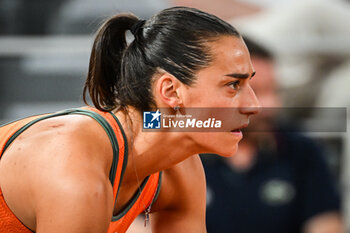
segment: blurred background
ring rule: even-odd
[[[0,0],[0,124],[33,114],[56,111],[60,109],[83,106],[82,90],[88,66],[89,56],[93,40],[94,33],[103,20],[116,13],[131,12],[144,19],[165,8],[177,5],[195,7],[216,15],[232,23],[241,33],[270,50],[274,57],[278,89],[282,97],[282,107],[346,107],[349,120],[350,93],[350,1],[342,0],[218,0],[102,0],[98,1],[90,0]],[[349,122],[344,132],[310,132],[306,134],[324,146],[327,164],[335,181],[336,186],[341,194],[341,212],[348,230],[350,221],[350,153]],[[312,110],[307,114],[311,118],[317,117],[318,112]],[[332,124],[332,122],[324,122],[321,124]],[[303,119],[306,125],[309,119]],[[336,117],[330,121],[338,121]]]

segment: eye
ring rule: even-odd
[[[234,90],[239,90],[241,83],[241,81],[239,80],[235,81],[234,81],[227,84],[227,86],[228,86]]]

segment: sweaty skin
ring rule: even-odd
[[[202,166],[197,154],[203,152],[222,154],[228,156],[234,154],[241,137],[228,132],[210,133],[177,132],[172,133],[142,132],[141,113],[130,107],[128,117],[122,112],[115,112],[125,131],[129,149],[129,158],[120,190],[116,207],[113,209],[113,201],[112,187],[109,180],[109,174],[112,161],[112,148],[108,137],[102,127],[94,120],[86,116],[77,115],[58,117],[41,121],[28,129],[9,146],[0,162],[0,183],[6,202],[14,214],[29,228],[38,233],[64,232],[69,233],[106,233],[113,212],[118,213],[129,201],[145,177],[159,171],[164,171],[161,190],[158,198],[152,207],[152,232],[161,233],[183,232],[198,233],[205,233],[205,178]],[[196,82],[191,86],[184,85],[173,76],[166,72],[159,75],[153,83],[153,94],[158,107],[216,107],[239,108],[236,118],[248,123],[250,115],[256,114],[259,104],[249,83],[254,71],[250,61],[248,50],[241,39],[233,36],[222,36],[209,44],[214,59],[210,66],[199,71]],[[226,74],[244,74],[247,78],[234,78]]]

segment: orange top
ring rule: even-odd
[[[90,116],[98,122],[105,130],[108,135],[113,147],[113,160],[110,175],[110,180],[113,185],[113,195],[116,204],[119,189],[127,163],[128,151],[128,146],[125,134],[119,121],[113,113],[109,112],[103,112],[91,107],[83,107],[85,108],[72,109],[52,114],[46,114],[27,118],[5,125],[0,128],[0,159],[6,149],[15,139],[21,133],[32,125],[41,120],[57,116],[72,114],[78,114]],[[116,216],[113,216],[107,233],[124,233],[136,217],[143,212],[149,212],[152,204],[156,199],[160,189],[161,173],[156,173],[146,178],[140,186],[140,191],[134,195],[128,206]],[[5,233],[31,233],[32,231],[25,226],[12,212],[8,207],[4,198],[0,187],[0,232]]]

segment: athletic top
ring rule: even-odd
[[[113,150],[113,159],[109,177],[111,183],[113,187],[114,206],[116,204],[118,194],[125,170],[128,158],[128,146],[126,136],[118,119],[113,113],[100,111],[94,108],[88,107],[71,109],[55,113],[29,117],[0,127],[0,158],[11,143],[24,131],[34,124],[42,120],[58,116],[77,114],[89,116],[98,122],[105,130],[111,142]],[[144,179],[140,187],[138,192],[134,195],[125,209],[115,216],[113,215],[109,226],[108,233],[125,233],[135,218],[144,211],[149,213],[151,206],[159,194],[161,181],[161,172],[150,175]],[[0,232],[5,233],[31,233],[32,231],[23,224],[12,212],[7,205],[5,201],[0,186]]]

